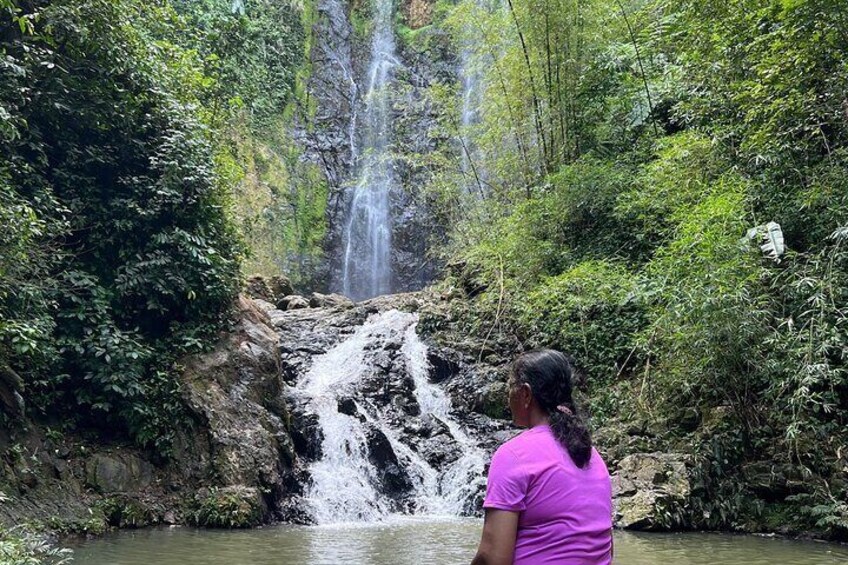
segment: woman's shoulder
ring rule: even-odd
[[[524,460],[531,459],[533,454],[538,452],[543,445],[550,442],[550,433],[544,433],[547,431],[545,427],[540,426],[532,428],[526,429],[522,431],[514,437],[503,443],[495,452],[495,456],[506,458],[514,459],[519,462]]]
[[[593,445],[592,452],[588,468],[598,475],[609,477],[609,473],[608,468],[605,461],[597,449]]]

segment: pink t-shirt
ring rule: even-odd
[[[594,447],[589,464],[583,470],[577,467],[566,450],[555,439],[549,426],[541,425],[529,429],[502,445],[494,454],[489,472],[484,508],[520,512],[515,550],[514,565],[607,565],[612,562],[611,511],[611,483],[606,465]]]

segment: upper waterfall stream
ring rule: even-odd
[[[313,360],[312,368],[297,382],[296,393],[306,400],[308,410],[316,415],[321,438],[320,455],[309,467],[311,479],[306,495],[311,516],[318,524],[379,521],[395,513],[413,513],[419,515],[461,515],[471,508],[485,485],[483,474],[486,456],[451,413],[451,402],[440,387],[428,381],[427,347],[416,335],[417,315],[391,310],[373,315],[349,337]]]
[[[343,253],[342,280],[344,294],[355,299],[364,299],[391,292],[391,225],[389,196],[394,184],[392,165],[390,121],[390,91],[393,69],[399,65],[392,23],[394,0],[374,0],[374,33],[372,38],[367,91],[365,95],[365,107],[361,152],[352,147],[353,155],[360,155],[359,172],[343,236]]]

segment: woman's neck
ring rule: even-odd
[[[538,407],[533,407],[528,415],[528,428],[532,428],[538,426],[549,425],[549,416],[547,412]]]

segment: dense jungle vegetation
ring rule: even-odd
[[[429,187],[452,228],[444,256],[453,273],[447,282],[481,294],[459,318],[484,336],[494,326],[520,346],[554,346],[570,352],[582,363],[596,429],[615,421],[646,422],[657,448],[693,454],[697,461],[697,502],[688,519],[703,528],[742,528],[751,523],[819,529],[843,537],[848,531],[848,151],[848,6],[837,0],[645,0],[507,0],[504,10],[464,1],[446,19],[467,48],[486,87],[477,123],[463,128],[455,118],[443,122],[460,138],[475,167],[444,166]]]
[[[0,145],[0,211],[4,227],[0,249],[0,365],[9,392],[4,399],[7,416],[22,410],[15,393],[25,389],[26,408],[33,415],[116,429],[167,455],[173,425],[182,412],[172,362],[220,330],[241,282],[241,271],[275,273],[284,269],[297,279],[300,265],[319,250],[325,197],[314,172],[298,163],[296,149],[285,126],[295,107],[307,48],[303,12],[291,4],[266,1],[233,4],[217,2],[65,1],[3,1],[0,7]]]
[[[743,528],[751,523],[809,529],[844,538],[848,531],[848,8],[842,0],[511,0],[498,2],[439,0],[430,25],[444,27],[456,53],[464,51],[483,92],[473,121],[462,125],[459,84],[435,84],[430,90],[439,118],[437,135],[455,137],[457,144],[419,159],[434,172],[424,191],[447,234],[436,242],[447,288],[466,289],[458,317],[468,331],[488,336],[493,328],[517,347],[552,346],[571,352],[581,363],[594,426],[637,425],[651,438],[649,447],[692,454],[699,483],[689,521],[702,528]],[[0,382],[4,383],[0,426],[10,426],[23,410],[36,419],[112,429],[167,458],[173,425],[183,416],[173,363],[222,328],[244,274],[285,272],[297,282],[308,280],[321,256],[328,188],[316,169],[302,161],[289,126],[310,110],[304,91],[314,5],[263,0],[0,0]],[[417,38],[400,19],[397,34],[408,43]],[[669,513],[670,527],[683,518]]]

